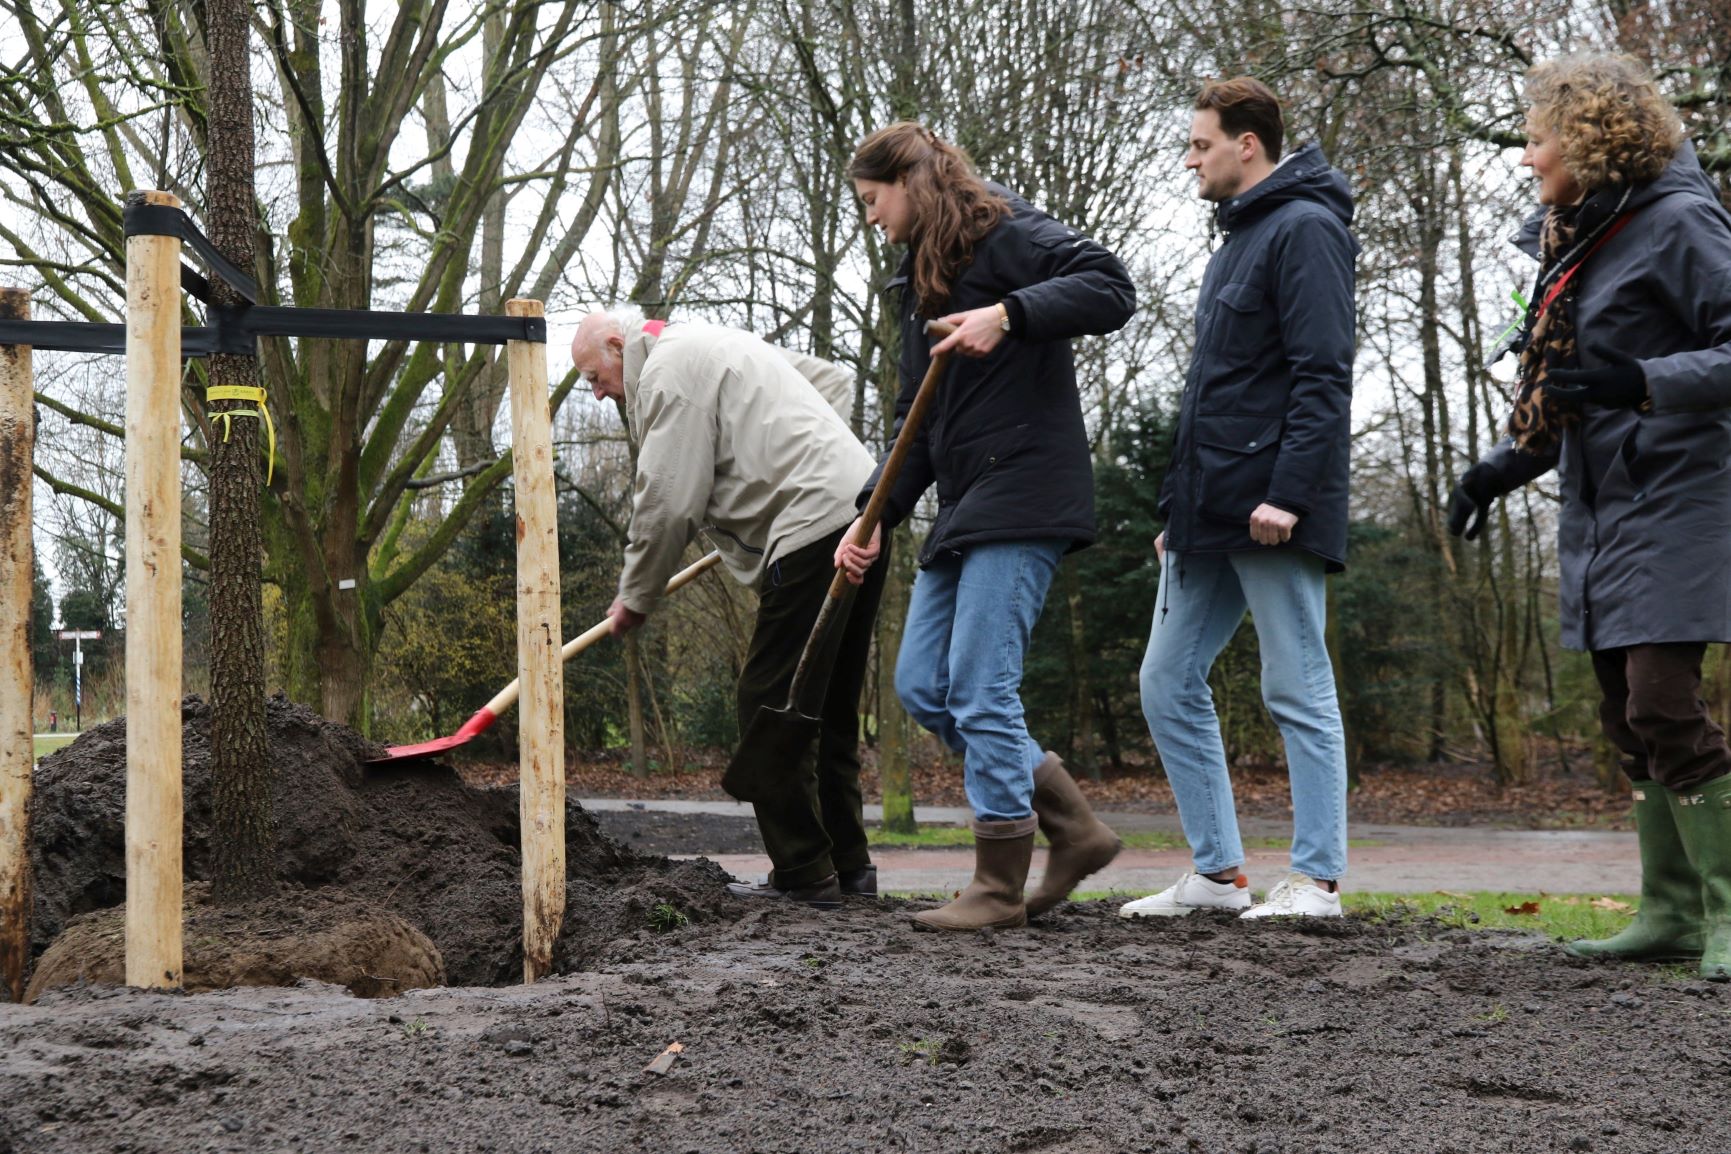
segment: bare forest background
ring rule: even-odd
[[[1451,480],[1499,435],[1509,370],[1483,364],[1532,273],[1506,239],[1533,200],[1516,152],[1524,138],[1519,80],[1530,62],[1569,48],[1620,48],[1648,61],[1680,108],[1708,168],[1731,174],[1731,5],[1725,0],[1438,0],[1200,5],[1163,0],[889,0],[595,3],[257,0],[250,6],[256,197],[255,270],[266,304],[497,313],[512,296],[548,302],[567,637],[601,618],[611,600],[629,514],[633,449],[619,410],[593,401],[568,365],[569,326],[588,307],[631,300],[651,315],[734,324],[853,368],[856,431],[879,449],[895,391],[894,323],[877,291],[900,255],[866,228],[843,169],[856,141],[888,120],[915,116],[969,149],[981,171],[1118,251],[1137,279],[1141,309],[1125,331],[1077,345],[1095,461],[1100,544],[1066,561],[1038,629],[1025,692],[1034,734],[1088,772],[1153,763],[1135,678],[1156,588],[1154,507],[1192,335],[1192,303],[1212,243],[1209,215],[1180,164],[1192,94],[1205,77],[1253,72],[1287,100],[1290,142],[1317,140],[1354,185],[1361,253],[1350,570],[1331,582],[1331,632],[1355,772],[1381,762],[1481,761],[1498,783],[1521,783],[1560,756],[1570,772],[1611,774],[1597,747],[1591,669],[1555,643],[1553,485],[1541,481],[1502,503],[1479,544],[1452,541],[1441,526]],[[479,346],[265,339],[259,358],[280,440],[262,505],[268,684],[388,742],[446,735],[515,674],[511,457],[502,356]],[[37,319],[120,320],[125,295],[121,205],[128,189],[165,188],[203,219],[210,132],[206,6],[169,0],[0,0],[0,281],[30,289]],[[114,359],[38,353],[36,653],[39,717],[71,715],[71,653],[49,627],[104,629],[84,665],[85,722],[120,711],[124,607],[121,370]],[[713,575],[679,593],[640,635],[594,648],[566,667],[567,736],[580,749],[622,748],[643,774],[736,739],[732,692],[753,619],[752,592]],[[213,428],[200,400],[207,366],[190,361],[183,386],[187,691],[209,693],[208,497]],[[895,702],[890,672],[913,573],[903,546],[885,601],[862,721],[888,791],[927,750]],[[1214,670],[1215,697],[1233,759],[1276,761],[1280,742],[1261,707],[1254,633],[1244,628]],[[1731,666],[1715,654],[1707,676],[1716,713],[1731,713]],[[487,741],[505,759],[516,739],[508,718]]]

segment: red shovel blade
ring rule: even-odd
[[[382,756],[368,760],[368,764],[399,760],[425,758],[462,746],[493,725],[498,716],[484,707],[478,711],[453,735],[416,744],[388,747]]]

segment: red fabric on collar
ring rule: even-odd
[[[647,320],[642,327],[642,331],[652,336],[659,337],[666,326],[667,321],[661,320]]]

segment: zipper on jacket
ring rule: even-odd
[[[763,556],[766,551],[762,548],[754,547],[745,542],[735,534],[718,526],[710,525],[703,528],[703,532],[723,535],[731,540],[742,549],[757,556]]]

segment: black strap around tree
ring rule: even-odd
[[[427,341],[453,343],[501,345],[511,341],[546,342],[545,318],[303,308],[257,305],[258,289],[255,281],[223,257],[183,210],[131,200],[124,210],[124,235],[177,236],[203,258],[210,271],[249,302],[234,309],[213,304],[211,283],[194,269],[181,265],[181,289],[206,305],[208,325],[182,327],[181,348],[183,358],[217,353],[254,354],[259,335],[338,339]],[[26,345],[38,350],[120,354],[125,352],[125,324],[37,320],[0,320],[0,345]]]

